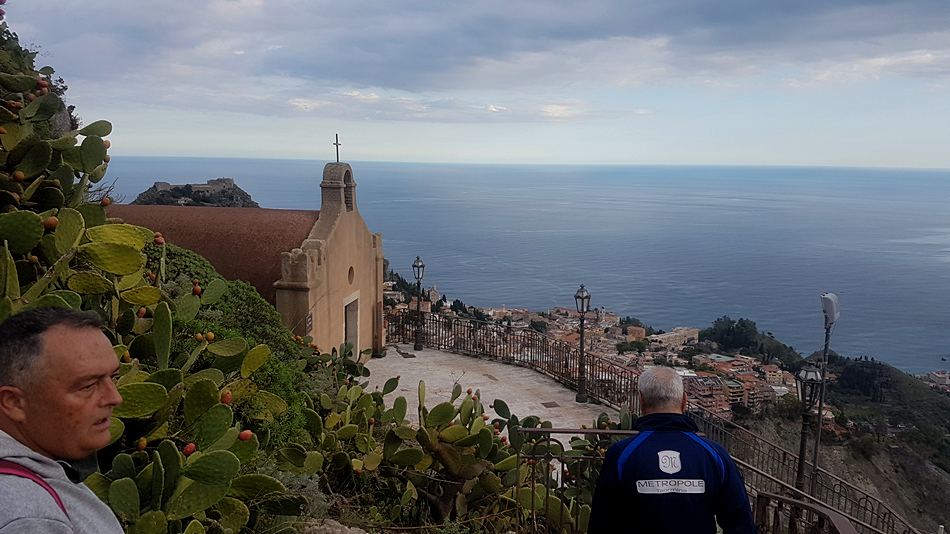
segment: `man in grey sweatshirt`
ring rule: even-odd
[[[113,408],[122,402],[114,382],[120,365],[110,342],[100,329],[100,320],[94,315],[61,308],[41,308],[22,312],[0,323],[0,458],[14,474],[0,474],[0,534],[122,533],[122,529],[111,509],[81,482],[98,469],[96,451],[110,442],[110,421]]]

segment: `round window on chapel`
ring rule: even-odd
[[[353,284],[355,276],[355,272],[353,267],[351,266],[348,271],[348,282],[349,284]]]

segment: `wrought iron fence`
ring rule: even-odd
[[[754,515],[758,531],[763,534],[767,533],[774,534],[858,534],[851,522],[840,514],[826,507],[792,499],[786,496],[761,492],[756,497],[754,509]]]
[[[811,463],[807,463],[804,488],[816,488],[810,495],[796,490],[794,486],[797,470],[797,455],[740,426],[723,419],[715,414],[698,406],[691,406],[688,413],[706,436],[722,444],[738,464],[747,485],[760,492],[792,495],[801,500],[827,507],[846,516],[859,534],[920,534],[912,525],[880,500],[821,468],[813,486]]]
[[[794,488],[797,465],[797,455],[699,406],[690,406],[689,413],[704,434],[723,445],[738,464],[747,485],[756,492],[783,493],[798,497],[802,500],[837,511],[849,519],[859,534],[920,534],[911,524],[878,499],[820,468],[813,487],[811,469],[807,469],[805,488],[815,487],[814,496],[803,494]],[[424,313],[422,318],[423,344],[441,350],[496,360],[506,363],[528,367],[545,374],[573,388],[577,385],[579,354],[577,345],[552,339],[537,331],[494,323]],[[624,406],[639,414],[636,392],[638,374],[633,369],[615,364],[595,355],[587,354],[588,396],[617,409]],[[387,341],[398,343],[414,342],[418,316],[414,311],[387,311]],[[575,434],[589,434],[594,430],[569,430]],[[594,459],[580,456],[577,461]],[[551,496],[561,498],[561,494],[554,492]]]

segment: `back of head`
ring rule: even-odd
[[[682,377],[669,367],[654,367],[641,374],[638,381],[638,388],[642,401],[641,411],[645,413],[652,412],[667,412],[680,413],[684,390]]]
[[[94,313],[79,311],[67,308],[34,308],[13,316],[0,323],[0,386],[13,386],[22,388],[29,383],[35,370],[35,363],[43,353],[43,335],[53,327],[62,326],[78,329],[87,328],[101,329],[101,320]]]

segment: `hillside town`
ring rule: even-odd
[[[739,354],[729,355],[701,351],[699,346],[700,328],[680,325],[667,332],[661,331],[649,334],[647,327],[624,324],[626,319],[599,307],[585,314],[584,327],[585,352],[638,374],[648,368],[658,365],[673,366],[684,378],[689,402],[730,420],[739,408],[745,413],[759,413],[786,395],[796,395],[795,375],[773,364],[764,364],[754,357]],[[421,303],[394,288],[394,282],[386,281],[384,296],[394,309],[414,311],[419,307],[423,313],[437,313],[449,318],[462,314],[514,328],[530,328],[543,333],[551,339],[576,345],[580,343],[580,315],[577,310],[563,307],[538,312],[522,308],[480,308],[466,305],[464,312],[455,306],[440,306],[444,301],[436,287],[423,289],[424,297]],[[824,405],[822,419],[825,425],[834,426],[833,406]],[[502,339],[486,333],[484,343],[502,343]],[[835,381],[835,374],[829,374],[829,380]]]

